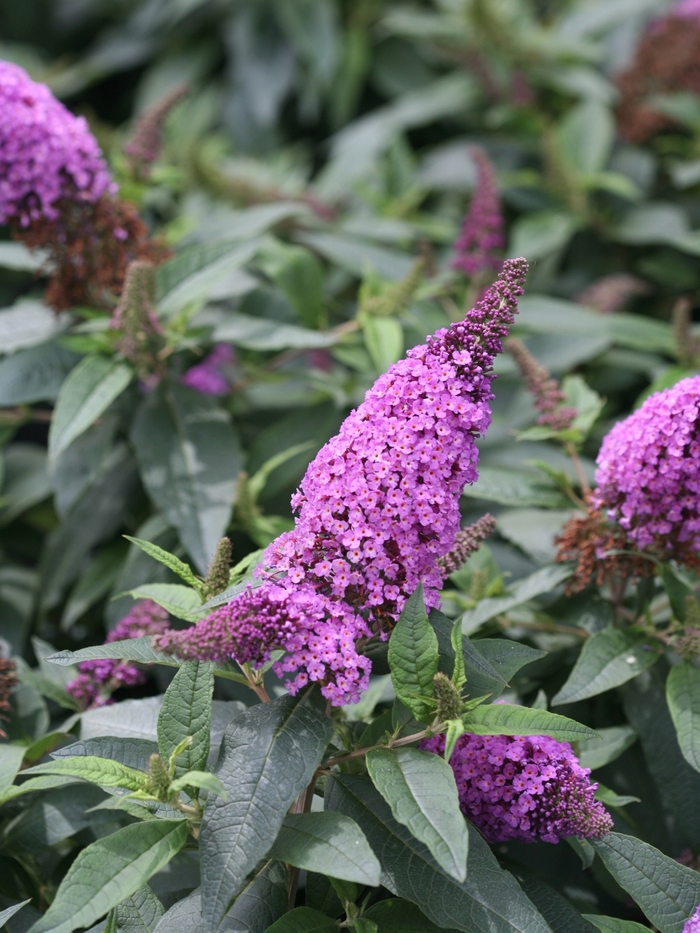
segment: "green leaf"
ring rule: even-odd
[[[680,748],[684,758],[696,771],[700,771],[700,669],[690,662],[684,661],[671,669],[666,682],[666,695],[669,709],[676,732]]]
[[[229,523],[239,475],[242,467],[242,456],[239,442],[228,415],[216,400],[179,385],[162,385],[144,400],[135,417],[131,435],[146,489],[158,508],[178,530],[181,540],[201,573],[205,573],[210,560]]]
[[[338,933],[339,928],[337,922],[331,919],[324,914],[308,907],[298,907],[288,912],[270,927],[264,933]]]
[[[459,620],[453,625],[450,638],[452,648],[454,655],[454,663],[452,675],[452,680],[457,689],[461,690],[467,681],[463,647],[464,637],[462,634],[461,623]]]
[[[397,898],[389,898],[380,901],[372,906],[362,916],[374,921],[382,933],[445,933],[442,929],[431,922],[409,901]]]
[[[175,760],[174,778],[181,778],[186,772],[205,770],[210,744],[210,730],[214,683],[214,665],[208,662],[190,661],[183,664],[176,674],[165,694],[158,720],[158,742],[161,758],[167,762],[178,744],[188,737],[192,737],[192,743]]]
[[[378,373],[385,373],[390,366],[399,360],[404,355],[404,339],[403,330],[399,321],[392,317],[378,317],[370,315],[365,315],[362,322],[362,327],[365,344]]]
[[[17,797],[36,791],[40,791],[64,786],[78,781],[78,779],[72,777],[57,775],[48,775],[40,777],[24,780],[21,785],[12,785],[7,787],[0,791],[0,805]]]
[[[31,929],[31,933],[67,933],[91,925],[112,908],[137,891],[181,849],[187,839],[188,826],[186,821],[154,820],[129,825],[93,843],[79,853],[66,874],[49,909]]]
[[[522,215],[512,226],[509,248],[509,256],[522,256],[531,262],[543,259],[566,246],[579,225],[578,221],[573,215],[557,211],[546,210]]]
[[[134,791],[141,789],[145,785],[147,778],[146,774],[112,760],[91,756],[85,756],[51,761],[25,770],[23,774],[29,775],[46,774],[59,774],[79,778],[104,787],[122,787]]]
[[[202,302],[211,294],[217,284],[252,258],[262,242],[254,239],[249,242],[242,244],[238,241],[227,240],[195,246],[181,252],[158,268],[156,272],[156,287],[159,311],[166,316],[170,316],[192,302]]]
[[[96,757],[113,760],[121,764],[138,771],[147,771],[151,754],[158,752],[158,745],[151,740],[139,738],[126,738],[107,735],[84,739],[56,750],[52,754],[54,760],[78,757]]]
[[[608,807],[623,807],[631,803],[637,803],[641,802],[640,798],[630,795],[620,795],[611,789],[599,783],[595,794],[595,798],[603,803]]]
[[[438,669],[438,642],[425,610],[422,584],[420,584],[407,602],[389,639],[388,659],[396,695],[413,713],[417,719],[427,718],[432,710],[421,697],[431,697],[434,692],[433,678]]]
[[[377,748],[367,753],[366,760],[368,772],[375,786],[390,806],[394,819],[409,829],[413,836],[425,845],[442,869],[458,881],[464,881],[467,869],[468,832],[459,805],[459,799],[453,770],[441,756],[411,748]]]
[[[310,781],[320,761],[332,731],[330,721],[316,705],[313,690],[300,697],[284,697],[253,707],[237,717],[226,730],[215,770],[230,798],[225,804],[221,798],[209,798],[203,817],[200,838],[203,907],[204,917],[209,926],[215,926],[227,910],[231,900],[241,889],[248,874],[273,843],[291,805]],[[252,819],[254,813],[264,814],[264,819]]]
[[[593,928],[569,902],[557,891],[549,885],[535,878],[527,878],[521,883],[524,891],[542,914],[554,933],[595,933]]]
[[[506,688],[507,682],[500,672],[481,651],[482,642],[471,642],[466,636],[461,635],[461,655],[470,697],[492,694],[495,698]],[[461,622],[454,623],[438,610],[432,609],[428,617],[438,639],[439,663],[440,670],[448,674],[454,674],[455,665],[457,634],[461,629]],[[514,646],[518,643],[507,642]]]
[[[591,838],[590,842],[617,883],[632,897],[648,919],[663,933],[682,933],[683,927],[700,902],[700,874],[680,864],[647,843],[633,837],[612,832],[599,841]]]
[[[320,812],[287,815],[277,838],[269,851],[270,857],[308,871],[320,872],[338,879],[376,887],[379,883],[380,865],[361,830],[351,819],[336,813]]]
[[[662,569],[662,576],[664,587],[670,602],[674,617],[681,621],[685,621],[686,609],[686,598],[694,593],[691,583],[675,568],[669,564],[665,564]]]
[[[469,826],[469,852],[466,881],[458,882],[443,871],[433,859],[426,847],[412,836],[409,830],[394,820],[389,807],[367,777],[352,775],[333,775],[328,781],[325,797],[325,809],[343,813],[356,821],[371,843],[382,864],[382,884],[394,894],[416,904],[435,925],[469,933],[551,933],[550,928],[524,894],[511,874],[502,870],[486,844],[473,828]]]
[[[4,451],[4,480],[0,497],[0,526],[8,524],[28,509],[49,497],[51,493],[51,486],[47,470],[46,450],[34,444],[15,442]]]
[[[571,742],[590,737],[594,737],[598,734],[588,727],[566,717],[543,710],[502,704],[481,706],[463,715],[463,720],[466,730],[471,733],[481,735],[548,735],[560,741]]]
[[[557,487],[537,475],[519,470],[493,466],[480,466],[478,480],[474,483],[466,486],[461,494],[466,497],[494,502],[504,505],[521,507],[530,506],[559,509],[570,504]]]
[[[12,917],[26,905],[31,902],[31,897],[25,900],[1,911],[0,912],[0,928],[4,927],[7,922]]]
[[[123,535],[126,539],[140,548],[144,552],[158,561],[179,576],[186,583],[191,587],[198,589],[202,587],[202,581],[196,577],[189,565],[174,555],[155,544],[151,542],[127,535]]]
[[[484,599],[474,608],[464,613],[462,617],[462,626],[464,634],[471,634],[491,619],[523,604],[536,597],[549,592],[571,576],[572,569],[564,565],[555,564],[541,568],[515,585],[510,594],[504,596]]]
[[[54,311],[42,302],[30,299],[21,299],[11,307],[0,309],[0,346],[5,354],[12,353],[20,349],[43,343],[60,333],[65,327],[65,323],[58,319]]]
[[[51,341],[4,358],[0,363],[0,406],[5,407],[56,399],[67,376],[78,360],[77,355],[65,349],[53,341]]]
[[[154,650],[151,646],[151,636],[143,636],[136,639],[129,639],[93,646],[75,651],[63,650],[44,659],[54,664],[69,665],[77,664],[84,660],[100,659],[104,658],[111,659],[130,660],[145,664],[154,663],[163,663],[172,666],[179,666],[181,662],[177,662],[172,656]]]
[[[177,618],[193,622],[197,620],[206,614],[198,593],[194,590],[181,584],[155,583],[138,586],[128,593],[135,599],[150,599],[156,602]]]
[[[157,924],[164,913],[163,905],[148,885],[144,885],[123,901],[115,908],[116,918],[116,933],[154,933]]]
[[[125,363],[100,356],[87,356],[75,367],[64,382],[57,400],[49,432],[49,458],[54,459],[97,420],[130,383],[133,376],[133,370]]]
[[[0,745],[0,792],[12,784],[22,764],[22,763],[27,746],[4,743]]]
[[[599,915],[587,914],[582,915],[602,933],[648,933],[648,927],[633,921]]]
[[[587,385],[581,376],[575,375],[569,375],[562,381],[562,390],[565,396],[565,404],[576,409],[577,413],[571,425],[572,429],[580,432],[582,439],[586,437],[599,416],[605,404],[605,400]]]
[[[213,339],[234,344],[248,349],[260,351],[277,351],[289,348],[303,349],[326,348],[338,342],[338,335],[332,331],[320,331],[304,328],[297,325],[279,322],[238,312],[229,312],[221,323],[214,330]]]
[[[615,136],[615,125],[609,108],[603,102],[590,97],[567,111],[556,132],[560,152],[563,158],[574,171],[580,175],[601,171],[608,161]]]
[[[547,652],[524,645],[506,638],[481,638],[472,642],[473,647],[497,672],[507,684],[525,666],[546,656]],[[468,682],[473,683],[473,675],[471,675]]]
[[[659,656],[658,646],[650,642],[649,636],[629,630],[610,627],[593,635],[585,641],[580,655],[567,681],[551,701],[553,706],[576,702],[594,696],[621,685],[632,679],[655,663]]]
[[[211,793],[216,794],[225,801],[228,799],[228,795],[218,778],[211,773],[199,770],[193,770],[185,773],[179,778],[172,782],[171,786],[171,790],[178,791],[185,789],[190,786],[205,790]]]
[[[597,728],[598,737],[581,740],[579,744],[579,757],[581,765],[592,770],[602,767],[617,759],[621,755],[637,740],[637,732],[629,726],[614,726],[605,728]]]

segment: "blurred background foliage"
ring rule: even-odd
[[[452,247],[475,185],[470,145],[482,146],[496,168],[507,224],[507,255],[524,255],[533,265],[515,331],[565,388],[578,412],[580,466],[590,482],[601,437],[648,393],[698,369],[697,325],[692,323],[700,282],[700,103],[684,75],[638,92],[623,88],[619,77],[634,66],[640,40],[670,5],[662,0],[138,0],[24,0],[0,3],[0,57],[19,63],[89,122],[126,197],[173,252],[155,276],[155,300],[163,331],[161,383],[134,380],[118,360],[106,309],[74,308],[58,316],[43,303],[42,260],[0,232],[0,631],[14,654],[33,664],[49,650],[98,643],[149,585],[175,579],[122,536],[131,534],[181,554],[203,574],[221,535],[230,534],[238,564],[291,525],[289,499],[308,463],[379,374],[427,335],[461,317],[478,289],[451,267]],[[528,702],[546,702],[563,684],[582,638],[610,624],[610,603],[589,592],[563,599],[553,540],[572,511],[568,492],[582,484],[558,439],[529,431],[537,415],[510,356],[498,359],[494,424],[481,443],[481,477],[463,499],[465,521],[492,510],[499,530],[473,562],[453,576],[443,604],[448,615],[470,614],[470,634],[504,634],[550,653],[513,677],[513,688]],[[674,855],[700,843],[696,773],[654,740],[671,726],[658,686],[648,680],[626,688],[627,715],[648,744],[648,768],[637,744],[602,759],[601,777],[621,794],[640,793],[646,805],[628,808],[650,841]],[[71,710],[63,669],[45,665],[23,674],[8,735],[32,747]],[[138,116],[183,82],[190,90],[167,117],[161,156],[146,178],[133,173],[122,150]],[[575,854],[547,853],[581,909],[625,899],[609,876],[581,879]],[[223,393],[206,395],[182,385],[180,378],[219,344],[232,348],[222,365]],[[626,722],[620,699],[614,695],[577,705],[576,718],[611,730]],[[36,880],[3,856],[12,873],[0,893],[33,892]],[[48,893],[66,866],[54,855],[44,870]],[[656,123],[648,133],[638,107],[652,97]],[[157,681],[123,696],[163,691],[162,668]],[[106,385],[101,408],[89,405],[97,387]],[[681,778],[664,791],[670,771]]]

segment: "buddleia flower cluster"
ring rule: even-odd
[[[229,344],[217,344],[201,362],[188,369],[181,379],[181,383],[203,394],[217,396],[227,396],[231,390],[231,383],[227,377],[227,373],[236,361],[235,352]]]
[[[683,927],[682,933],[700,933],[700,904],[699,904],[693,914],[685,923]]]
[[[464,320],[438,332],[424,345],[416,347],[375,382],[364,400],[313,460],[291,502],[296,515],[295,528],[276,539],[266,550],[258,588],[248,590],[192,628],[156,639],[156,647],[188,657],[214,658],[231,657],[260,665],[273,647],[283,648],[288,654],[274,666],[279,675],[291,674],[285,685],[294,693],[310,681],[320,682],[323,695],[337,705],[356,701],[368,682],[370,661],[359,653],[365,640],[375,636],[386,638],[411,593],[423,583],[427,607],[437,607],[444,575],[438,560],[453,549],[460,526],[459,499],[465,484],[477,480],[477,439],[489,427],[493,362],[512,323],[528,266],[524,259],[507,260],[496,282]],[[256,619],[264,619],[264,633],[256,643]]]
[[[473,147],[471,152],[476,168],[476,181],[468,211],[462,223],[461,231],[454,245],[455,256],[452,263],[454,269],[461,271],[471,278],[478,278],[498,271],[501,267],[501,252],[505,246],[504,223],[501,201],[494,168],[484,150],[479,147]]]
[[[114,659],[95,659],[83,661],[78,664],[78,675],[67,686],[67,690],[79,704],[82,709],[94,708],[110,704],[112,694],[121,687],[134,686],[145,682],[145,674],[141,668],[130,662]],[[131,610],[106,637],[105,644],[130,639],[161,634],[167,630],[169,625],[169,617],[167,612],[151,600],[141,600]]]
[[[582,768],[570,745],[546,736],[483,736],[464,734],[458,741],[449,763],[454,773],[459,795],[460,807],[466,818],[476,826],[488,842],[493,843],[515,840],[526,842],[542,841],[556,843],[569,836],[600,838],[612,830],[612,820],[601,802],[595,799],[596,784],[590,782],[590,769]],[[444,754],[445,736],[439,735],[422,742],[419,747],[439,755]]]
[[[575,518],[565,527],[560,543],[559,559],[578,559],[577,576],[579,589],[603,569],[636,575],[645,566],[641,557],[610,552],[632,550],[664,559],[674,559],[687,566],[697,566],[700,547],[700,375],[681,379],[674,387],[653,394],[629,417],[617,423],[604,439],[597,458],[596,485],[591,498],[587,515]]]
[[[138,258],[157,260],[164,255],[163,249],[152,241],[134,206],[119,199],[103,156],[83,117],[74,116],[51,93],[47,87],[30,79],[23,69],[12,63],[0,61],[0,222],[9,224],[14,236],[31,248],[48,250],[52,262],[46,300],[58,310],[81,303],[107,307],[120,290],[128,262]]]

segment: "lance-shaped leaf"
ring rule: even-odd
[[[115,925],[117,933],[154,933],[159,920],[164,914],[163,905],[148,885],[144,885],[133,894],[121,902],[115,909]]]
[[[585,641],[577,662],[565,684],[552,700],[552,706],[579,701],[597,695],[627,682],[655,663],[659,656],[658,645],[651,642],[648,636],[628,630],[609,627],[596,633]]]
[[[54,410],[49,433],[49,457],[54,459],[91,425],[127,387],[133,376],[133,370],[123,362],[100,356],[87,356],[72,371],[63,384]]]
[[[136,415],[132,431],[132,439],[146,489],[156,505],[178,531],[183,544],[191,555],[199,571],[204,573],[211,557],[230,520],[242,459],[239,442],[226,411],[212,398],[175,384],[162,386],[145,399]]]
[[[269,853],[271,857],[303,869],[323,873],[337,879],[354,882],[362,885],[379,886],[380,865],[362,832],[354,821],[338,813],[323,812],[288,815]]]
[[[219,797],[209,799],[205,810],[200,834],[203,910],[208,929],[214,929],[244,884],[245,878],[274,842],[290,806],[309,783],[320,761],[332,731],[330,721],[318,707],[312,690],[301,697],[284,697],[253,707],[236,718],[226,730],[215,772],[229,796],[227,803]]]
[[[637,732],[629,726],[613,726],[598,729],[598,737],[582,740],[579,746],[579,759],[582,766],[587,768],[594,769],[601,767],[615,760],[637,740]]]
[[[534,878],[527,878],[522,884],[522,888],[544,917],[554,933],[595,933],[595,929],[590,924],[560,893],[546,883]]]
[[[71,665],[79,663],[84,660],[103,659],[112,659],[129,660],[144,663],[161,663],[173,666],[179,666],[181,662],[176,661],[172,656],[156,651],[151,647],[151,636],[144,636],[139,638],[116,641],[102,645],[93,646],[76,651],[62,650],[44,659],[52,663],[64,665]]]
[[[338,923],[324,914],[314,909],[307,907],[298,907],[287,913],[269,928],[265,933],[338,933]]]
[[[148,771],[150,755],[159,751],[156,743],[147,739],[126,737],[106,736],[92,738],[81,740],[72,744],[53,751],[51,757],[58,760],[72,758],[79,756],[92,756],[104,759],[111,759],[121,764],[138,771]]]
[[[631,836],[611,832],[601,840],[589,840],[617,883],[630,894],[649,920],[663,933],[682,933],[683,927],[700,902],[700,874],[665,855],[651,845]]]
[[[13,782],[21,766],[26,751],[26,747],[17,745],[3,744],[0,747],[0,792],[14,783]]]
[[[19,911],[30,902],[31,898],[30,898],[23,901],[1,911],[0,912],[0,929]]]
[[[122,901],[136,892],[182,848],[188,836],[188,821],[164,820],[153,820],[129,825],[93,843],[79,853],[66,874],[49,909],[31,929],[31,933],[66,933],[89,926]]]
[[[668,705],[675,728],[680,748],[684,758],[695,770],[700,772],[700,669],[691,663],[686,661],[670,669],[666,686],[666,694]]]
[[[459,807],[459,799],[453,771],[444,759],[432,753],[410,748],[376,748],[366,755],[367,768],[374,785],[389,805],[394,819],[409,829],[414,837],[425,844],[441,868],[459,881],[464,881],[467,869],[468,835],[466,824]]]
[[[595,927],[602,933],[648,933],[649,928],[634,921],[599,915],[585,914],[584,917]]]
[[[486,622],[495,617],[521,605],[538,596],[548,592],[572,575],[572,571],[570,567],[558,564],[544,567],[514,585],[510,594],[481,600],[475,608],[467,611],[462,615],[463,633],[469,634],[477,630]]]
[[[183,664],[176,674],[165,694],[158,720],[158,744],[161,757],[166,763],[178,745],[189,736],[193,741],[175,760],[174,778],[180,778],[186,772],[205,769],[210,745],[210,732],[214,682],[214,665],[207,662],[190,661]]]
[[[112,760],[91,756],[54,760],[25,770],[23,774],[29,775],[50,774],[59,774],[79,778],[101,786],[121,787],[134,791],[141,789],[148,779],[146,774]]]
[[[346,814],[357,822],[369,840],[382,865],[382,884],[394,894],[415,903],[435,925],[468,933],[552,933],[551,929],[523,892],[512,875],[501,869],[491,851],[475,830],[469,828],[469,853],[466,878],[462,883],[457,881],[442,870],[425,846],[413,837],[409,830],[394,820],[389,807],[367,777],[352,775],[333,775],[326,787],[325,808]]]
[[[163,583],[154,583],[150,584],[143,584],[127,592],[135,599],[150,599],[167,610],[171,615],[189,622],[196,622],[206,614],[198,593],[190,587],[181,584]]]
[[[173,554],[157,545],[152,542],[127,535],[123,535],[126,539],[137,546],[145,553],[165,566],[176,574],[186,583],[190,586],[196,589],[202,587],[202,581],[198,579],[189,566]]]
[[[588,727],[558,714],[554,714],[545,710],[501,704],[482,706],[463,714],[463,723],[468,732],[479,735],[548,735],[560,741],[577,741],[581,739],[596,737],[597,733]]]
[[[415,905],[406,900],[395,898],[388,898],[380,901],[368,909],[362,916],[376,923],[382,933],[451,933],[438,927],[428,920],[422,912],[417,909]]]
[[[431,697],[434,693],[433,678],[438,669],[439,654],[437,637],[429,621],[425,609],[422,585],[419,585],[407,602],[389,640],[388,659],[393,683],[398,699],[413,712],[417,720],[430,716],[430,708],[421,697]]]

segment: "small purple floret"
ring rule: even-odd
[[[181,378],[181,383],[203,394],[215,396],[224,396],[229,394],[231,386],[226,374],[226,369],[235,362],[235,352],[229,344],[218,344],[202,362],[190,368]]]

